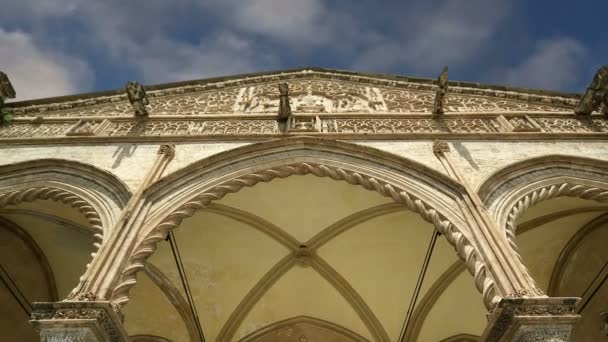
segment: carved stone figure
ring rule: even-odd
[[[287,83],[282,83],[278,85],[280,95],[278,113],[280,121],[286,121],[290,117],[291,113],[291,109],[289,99],[289,89]]]
[[[603,114],[608,115],[608,65],[604,65],[595,74],[591,83],[575,109],[576,114],[588,115],[597,110],[603,105],[603,109],[602,110]]]
[[[0,71],[0,98],[2,99],[11,98],[15,98],[16,94],[16,93],[8,77],[4,72]]]
[[[126,90],[128,98],[135,112],[135,116],[148,116],[148,111],[146,107],[149,103],[145,90],[141,84],[137,82],[133,82],[129,81],[126,85]]]
[[[443,69],[439,77],[438,78],[437,83],[438,88],[436,92],[434,104],[433,109],[433,114],[444,114],[444,99],[447,92],[448,86],[448,68],[446,65]]]

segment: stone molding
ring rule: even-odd
[[[42,338],[48,341],[68,341],[105,342],[128,342],[127,335],[122,325],[122,318],[115,310],[109,302],[90,301],[82,302],[73,302],[38,303],[34,303],[31,321],[35,328],[40,331]]]
[[[268,182],[276,178],[282,178],[294,175],[313,174],[320,177],[329,177],[335,180],[345,181],[354,185],[359,185],[369,190],[373,190],[402,204],[408,209],[421,215],[423,219],[433,224],[447,239],[449,243],[455,246],[458,256],[466,262],[468,271],[473,275],[477,288],[482,292],[484,304],[490,309],[499,299],[494,283],[485,263],[479,256],[466,237],[439,213],[422,200],[395,186],[365,175],[340,168],[321,164],[305,163],[300,163],[271,168],[229,180],[208,190],[196,196],[168,215],[146,236],[142,238],[140,243],[131,254],[126,267],[122,272],[119,283],[114,289],[112,300],[122,306],[129,301],[128,292],[136,284],[136,275],[144,266],[145,260],[156,250],[156,244],[164,239],[170,229],[177,227],[184,219],[190,217],[198,210],[204,208],[214,201],[220,199],[230,193],[234,193],[245,187],[250,187],[262,182]]]
[[[0,127],[0,140],[10,144],[21,144],[50,142],[57,143],[69,143],[103,141],[156,141],[179,138],[184,140],[253,139],[263,139],[288,135],[317,135],[331,138],[346,139],[391,139],[406,138],[411,139],[449,138],[486,139],[545,139],[557,136],[561,139],[577,139],[582,138],[597,139],[604,138],[608,130],[608,120],[600,116],[583,117],[572,115],[539,114],[535,116],[523,114],[455,115],[447,114],[440,117],[429,115],[332,115],[328,116],[292,115],[287,133],[282,132],[275,117],[267,115],[252,117],[235,116],[221,117],[216,116],[182,117],[152,117],[147,119],[125,118],[105,118],[45,119],[39,122],[23,119],[15,119],[11,124]],[[516,120],[533,128],[514,128],[513,124]]]

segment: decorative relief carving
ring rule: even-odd
[[[96,135],[106,127],[110,122],[107,120],[99,121],[101,120],[79,120],[71,127],[70,127],[66,133],[65,132],[66,136],[92,136]]]
[[[502,341],[505,336],[512,327],[516,317],[521,318],[521,326],[513,337],[513,341],[553,341],[552,338],[559,338],[554,341],[569,341],[571,326],[579,316],[576,313],[576,308],[577,300],[574,298],[542,298],[526,299],[519,298],[515,299],[503,299],[499,304],[497,310],[490,319],[491,327],[487,334],[486,342],[495,342]],[[551,319],[557,318],[562,320],[561,324],[553,324],[549,325],[536,323],[542,319]],[[526,324],[527,319],[532,323]],[[565,337],[563,340],[559,339]]]
[[[493,119],[468,118],[454,119],[434,119],[430,118],[402,119],[395,118],[377,119],[368,118],[364,119],[350,118],[346,119],[325,119],[323,125],[328,128],[328,132],[343,133],[486,133],[499,132],[498,128],[499,124]]]
[[[67,131],[75,124],[73,123],[48,123],[28,125],[14,123],[0,127],[0,138],[40,138],[64,136]]]
[[[113,310],[111,306],[108,302],[100,302],[88,301],[86,302],[67,302],[45,303],[36,303],[33,311],[31,315],[32,323],[41,328],[41,335],[53,336],[56,329],[51,325],[43,324],[39,321],[53,321],[57,320],[58,326],[74,331],[76,336],[79,336],[78,332],[84,331],[83,328],[79,328],[80,320],[96,320],[108,337],[110,342],[125,342],[125,335],[119,326],[122,319],[119,313]],[[72,319],[75,323],[69,323]],[[44,329],[48,326],[50,328]],[[91,340],[86,339],[87,342]]]
[[[292,111],[298,113],[349,113],[353,112],[370,113],[385,110],[386,106],[379,89],[377,88],[340,82],[319,80],[297,80],[289,83],[289,100]],[[278,111],[280,99],[280,95],[275,85],[270,84],[256,87],[247,87],[239,89],[239,95],[233,107],[236,113],[273,113]]]
[[[306,71],[292,73],[252,77],[216,83],[201,84],[147,91],[148,108],[153,115],[183,115],[249,113],[277,113],[279,101],[278,83],[289,83],[292,112],[311,113],[430,113],[433,109],[435,97],[435,86],[427,82],[398,81],[390,79]],[[510,91],[452,86],[444,98],[444,112],[494,112],[527,111],[572,112],[579,99],[554,96],[536,95]],[[127,93],[56,103],[13,108],[16,115],[43,115],[47,117],[122,116],[132,116],[133,111]]]
[[[279,133],[277,122],[274,120],[238,120],[203,120],[197,121],[193,120],[165,121],[127,122],[118,122],[108,127],[103,131],[102,135],[111,136],[164,136],[205,135],[228,135],[232,134],[237,135],[275,134]]]
[[[545,131],[549,132],[572,133],[583,133],[604,132],[608,131],[608,121],[601,119],[561,118],[540,118],[536,120],[541,128]]]
[[[292,115],[289,120],[289,133],[317,132],[335,134],[443,134],[475,134],[528,133],[576,134],[604,133],[608,132],[608,120],[604,119],[542,117],[533,119],[525,115],[486,117],[398,117],[336,117],[301,115]],[[131,136],[135,137],[156,136],[270,135],[281,133],[277,120],[269,118],[250,118],[242,117],[225,119],[171,120],[166,119],[130,120],[91,120],[85,119],[74,122],[44,120],[33,124],[31,120],[17,120],[8,125],[0,127],[0,138],[11,139],[58,138],[66,136],[85,136],[108,137]]]
[[[539,125],[533,120],[529,116],[525,115],[506,116],[500,115],[498,119],[505,129],[509,132],[539,132],[542,130],[540,125]]]

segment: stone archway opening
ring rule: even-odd
[[[434,227],[419,215],[378,192],[309,173],[278,178],[229,193],[199,209],[182,221],[174,230],[206,340],[239,340],[248,335],[255,335],[267,326],[293,317],[306,316],[326,321],[355,333],[370,341],[397,341],[401,336],[407,311]],[[485,310],[470,275],[465,272],[463,279],[438,301],[419,333],[426,339],[441,340],[460,334],[479,335],[485,327]],[[154,334],[176,341],[188,337],[188,319],[168,324],[166,317],[178,316],[176,312],[188,310],[162,299],[162,295],[145,276],[140,276],[138,284],[131,293],[129,305],[125,306],[126,326],[130,334]],[[432,286],[458,257],[446,239],[439,238],[419,298],[423,297]],[[169,244],[161,241],[146,263],[154,265],[184,297],[181,282]],[[465,318],[456,308],[467,304],[471,308]],[[165,308],[151,315],[150,305]],[[157,284],[162,288],[168,284]]]

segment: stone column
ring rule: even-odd
[[[162,145],[151,168],[147,172],[139,188],[129,200],[118,219],[107,241],[102,245],[95,258],[81,279],[80,283],[63,302],[51,303],[35,303],[31,322],[40,332],[42,342],[65,342],[129,341],[122,325],[123,318],[118,303],[110,303],[109,299],[113,286],[124,266],[137,237],[142,224],[145,219],[149,209],[149,204],[142,195],[148,186],[159,179],[174,156],[175,149],[174,145]]]
[[[573,325],[580,317],[576,312],[577,298],[558,298],[506,298],[502,300],[489,318],[489,323],[480,341],[495,342],[511,341],[516,342],[569,342]]]
[[[460,206],[470,227],[475,244],[483,256],[499,290],[500,302],[488,312],[489,323],[480,341],[495,342],[511,341],[522,342],[539,342],[543,341],[560,342],[568,342],[572,326],[580,317],[575,311],[578,298],[549,298],[538,288],[527,270],[508,243],[506,235],[493,219],[477,194],[467,183],[460,173],[451,158],[449,145],[445,142],[434,142],[433,151],[448,173],[462,184],[465,190]]]
[[[115,282],[128,258],[142,224],[145,219],[149,209],[149,204],[145,202],[143,194],[148,186],[159,179],[174,156],[175,150],[175,145],[161,145],[154,163],[148,171],[138,189],[129,200],[118,219],[107,242],[103,244],[84,276],[80,286],[73,291],[69,298],[78,300],[84,296],[96,300],[109,299]]]
[[[499,297],[533,297],[544,296],[543,292],[539,289],[525,267],[519,260],[510,246],[505,235],[493,219],[477,194],[468,184],[452,160],[450,146],[445,142],[436,141],[433,145],[433,151],[446,170],[448,174],[462,184],[465,190],[459,204],[466,220],[471,229],[472,239],[479,252],[484,258],[496,284]]]
[[[128,336],[121,323],[121,317],[116,313],[108,302],[59,302],[55,303],[34,303],[31,322],[34,327],[40,334],[41,342],[128,342]]]

